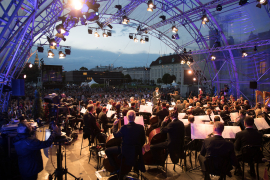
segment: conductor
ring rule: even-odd
[[[153,93],[153,104],[156,105],[157,104],[159,99],[160,99],[161,95],[159,92],[159,88],[157,87],[156,87],[154,92]]]

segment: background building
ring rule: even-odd
[[[135,79],[139,80],[146,81],[150,80],[150,68],[142,67],[134,67],[132,68],[124,68],[122,72],[125,75],[129,74],[131,77],[131,79]]]

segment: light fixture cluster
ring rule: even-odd
[[[202,19],[202,24],[207,24],[205,23],[209,22],[209,20],[206,14],[204,14],[201,19]]]
[[[211,55],[210,59],[212,60],[210,61],[215,61],[216,60],[216,56],[212,55]]]
[[[145,42],[149,42],[149,37],[146,35],[140,35],[141,36],[140,41],[143,45]],[[139,36],[139,35],[132,33],[130,33],[129,36],[129,38],[134,40],[134,42],[139,42],[139,39],[136,37]]]
[[[243,58],[248,56],[247,52],[242,49],[242,56]]]
[[[100,33],[99,35],[98,30],[101,28],[98,28],[88,27],[88,34],[93,34],[93,29],[95,29],[94,37],[95,36],[96,37],[100,37]],[[111,36],[112,36],[112,34],[111,30],[104,29],[100,29],[103,31],[102,36],[105,38]]]
[[[256,7],[261,8],[261,5],[267,5],[268,1],[267,3],[267,0],[257,0],[258,3],[257,3]]]
[[[193,59],[190,55],[187,60],[183,59],[181,60],[181,64],[184,65],[185,64],[190,65],[193,61]]]
[[[128,17],[127,16],[123,16],[122,19],[122,24],[129,24],[130,21]]]
[[[155,6],[152,0],[149,0],[147,4],[148,6],[147,11],[152,12],[153,12],[153,9],[156,9],[156,4]]]
[[[59,55],[59,59],[63,59],[67,56],[65,55],[70,55],[71,54],[71,50],[70,46],[62,46],[65,47],[65,54],[63,51],[61,46],[60,49],[58,53]],[[55,55],[52,49],[49,49],[48,52],[48,56],[46,57],[50,58],[54,58]]]

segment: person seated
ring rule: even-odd
[[[230,117],[230,113],[229,109],[227,105],[226,104],[223,108],[223,111],[220,112],[220,116],[221,116],[225,123],[225,124],[229,121],[231,121]]]
[[[247,110],[251,109],[251,106],[249,105],[249,101],[247,100],[244,101],[243,109],[247,111]]]
[[[193,111],[192,109],[188,109],[185,116],[184,115],[183,119],[188,119],[189,116],[192,115]]]
[[[183,103],[182,105],[180,100],[177,100],[176,103],[175,107],[176,106],[178,110],[178,113],[182,113],[181,112],[184,108]]]
[[[96,103],[96,113],[97,117],[99,117],[99,113],[102,111],[102,107],[100,106],[100,102],[98,100]]]
[[[54,140],[57,135],[61,135],[61,131],[57,126],[53,126],[53,132],[50,136],[46,141],[41,141],[35,138],[31,137],[31,135],[32,129],[28,126],[27,122],[22,122],[24,123],[19,123],[17,130],[18,134],[14,137],[13,142],[16,152],[17,152],[19,169],[21,175],[21,179],[24,180],[36,180],[38,176],[38,173],[42,171],[43,169],[43,163],[42,159],[41,152],[40,150],[45,148],[50,147]]]
[[[244,110],[240,110],[239,113],[239,120],[232,125],[235,126],[240,126],[241,130],[245,130],[244,120],[246,116],[246,111]]]
[[[153,161],[154,161],[156,165],[164,165],[164,162],[162,162],[158,155],[159,153],[168,148],[168,152],[173,163],[176,164],[178,163],[184,152],[184,147],[183,149],[184,143],[184,135],[185,137],[184,129],[185,129],[184,125],[182,121],[178,120],[178,116],[177,109],[176,107],[170,117],[166,116],[162,122],[161,127],[160,133],[165,134],[167,134],[167,140],[164,142],[149,146],[153,156]],[[168,123],[170,119],[171,121],[172,122]]]
[[[199,115],[203,115],[206,113],[200,108],[201,104],[198,102],[196,103],[196,107],[197,108],[193,109],[193,114],[194,116]]]
[[[264,106],[263,111],[263,116],[266,121],[268,124],[269,126],[270,124],[270,115],[269,117],[270,111],[270,107],[268,106]]]
[[[141,105],[146,105],[145,99],[142,99],[141,101]]]
[[[160,126],[162,121],[163,121],[165,117],[169,115],[169,111],[166,107],[166,103],[164,101],[162,104],[162,110],[157,111],[159,112],[154,112],[153,115],[156,115],[158,118],[158,128]]]
[[[255,118],[263,118],[264,117],[263,113],[261,109],[256,109],[255,112]]]
[[[205,139],[202,145],[200,154],[198,159],[201,166],[203,172],[206,173],[206,157],[208,156],[219,157],[227,155],[230,157],[230,164],[237,167],[236,171],[240,171],[237,169],[241,168],[237,162],[234,150],[234,146],[232,142],[226,140],[222,137],[222,133],[224,129],[224,124],[220,122],[215,122],[213,128],[213,134],[214,136]],[[230,171],[233,167],[230,167],[227,174],[230,175]],[[208,173],[206,178],[210,180],[210,177]]]
[[[98,118],[100,122],[101,123],[105,133],[107,133],[108,128],[110,128],[108,125],[109,120],[107,116],[107,108],[105,107],[103,107],[101,112],[99,114]]]
[[[243,147],[247,145],[254,146],[262,146],[262,135],[258,130],[253,128],[254,124],[254,118],[253,118],[250,116],[246,116],[244,120],[244,122],[245,130],[244,130],[240,132],[236,133],[234,146],[237,157],[237,158],[240,162],[242,153],[241,151]],[[254,164],[252,163],[250,163],[250,170],[249,172],[252,177],[255,177],[255,173]]]
[[[187,140],[191,140],[191,124],[194,123],[194,116],[193,115],[189,115],[188,118],[188,120],[189,124],[187,125],[185,125],[185,139]]]
[[[180,96],[178,91],[174,91],[176,92],[174,94],[170,94],[170,95],[174,100],[174,102],[177,102],[175,101],[180,100]]]
[[[145,169],[142,157],[142,148],[145,142],[145,134],[144,127],[141,125],[134,122],[136,115],[135,111],[131,110],[129,110],[127,114],[127,118],[129,122],[127,125],[123,125],[120,129],[121,130],[117,131],[118,127],[118,123],[119,119],[115,120],[113,127],[113,134],[115,138],[122,138],[121,148],[120,146],[115,146],[107,148],[105,151],[110,163],[114,168],[114,172],[110,173],[112,174],[110,175],[119,173],[119,168],[120,170],[119,164],[117,164],[114,157],[115,155],[119,155],[121,153],[122,155],[125,159],[125,163],[126,165],[135,166],[136,162],[135,161],[135,155],[139,154],[140,159],[139,166],[139,170],[143,171],[144,173]]]
[[[131,102],[131,108],[130,106],[129,110],[134,110],[132,111],[138,112],[138,109],[134,106],[136,106],[136,103],[135,102]]]

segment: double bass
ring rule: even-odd
[[[150,126],[146,131],[146,136],[149,136],[150,132],[154,129],[152,125],[156,124],[157,122],[158,124],[158,117],[156,116],[152,116],[149,121],[150,125]],[[156,112],[157,114],[160,110],[160,103],[161,105],[160,99],[157,106],[157,108]]]

